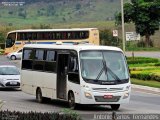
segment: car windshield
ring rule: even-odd
[[[123,56],[122,52],[116,51],[95,51],[91,50],[93,51],[82,51],[80,52],[81,70],[82,78],[83,76],[84,80],[91,80],[105,82],[120,81],[124,80],[129,79],[128,70],[126,63],[126,61],[124,55]]]
[[[17,68],[15,67],[0,67],[0,75],[19,75],[20,74]]]

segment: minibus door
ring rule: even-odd
[[[67,87],[66,89],[67,83],[67,71],[68,67],[69,55],[68,53],[61,53],[63,54],[59,53],[57,57],[58,57],[57,60],[58,61],[57,64],[57,98],[61,99],[65,99],[66,101],[66,91]]]

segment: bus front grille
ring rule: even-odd
[[[98,102],[118,102],[121,96],[113,96],[112,98],[108,99],[107,99],[102,96],[93,96],[95,97],[95,101]]]
[[[123,91],[123,87],[121,88],[92,88],[93,92],[119,92]]]

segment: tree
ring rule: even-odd
[[[128,23],[133,22],[135,24],[135,28],[137,33],[140,33],[141,36],[145,36],[145,45],[148,47],[152,46],[151,45],[151,41],[150,36],[154,34],[156,30],[159,30],[160,14],[160,0],[131,0],[131,3],[125,3],[124,6],[124,22]],[[119,22],[121,19],[121,15],[119,12],[118,17]]]
[[[27,15],[27,13],[25,9],[23,8],[19,8],[18,12],[18,16],[22,17],[22,18],[26,19]]]
[[[104,30],[100,30],[100,36],[101,44],[111,46],[119,46],[119,40],[117,38],[113,37],[111,30],[106,29]]]
[[[5,35],[2,33],[0,33],[0,43],[4,43],[5,39]]]

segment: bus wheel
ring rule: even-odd
[[[14,55],[13,55],[9,58],[12,60],[16,60],[16,56]]]
[[[40,103],[44,102],[43,101],[42,93],[40,88],[38,88],[36,92],[36,100]]]
[[[69,107],[72,109],[75,109],[76,107],[75,98],[73,93],[71,92],[70,91],[68,98]]]
[[[120,104],[111,104],[112,111],[113,110],[118,110],[120,106]]]

